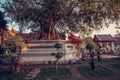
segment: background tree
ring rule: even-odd
[[[91,65],[91,69],[94,70],[95,69],[94,56],[94,50],[95,44],[93,42],[89,42],[88,44],[87,42],[86,49],[90,51],[89,52],[91,60],[90,65]]]
[[[7,24],[6,26],[7,23],[5,19],[4,20],[4,16],[2,12],[0,10],[0,32],[1,40],[1,44],[3,44],[3,36],[4,30],[8,29],[7,28]]]
[[[93,42],[93,38],[91,37],[85,37],[84,40],[86,44],[90,42]]]
[[[31,30],[37,32],[39,40],[40,39],[54,39],[59,38],[58,32],[62,32],[66,33],[67,29],[70,32],[74,33],[89,34],[93,31],[95,30],[99,30],[104,26],[108,27],[110,23],[116,23],[117,26],[119,26],[120,20],[120,0],[9,0],[5,2],[7,3],[3,3],[3,6],[2,6],[6,13],[8,17],[15,21],[21,25],[21,27],[27,27],[33,29]]]
[[[62,48],[62,44],[60,43],[56,43],[55,46],[56,49],[57,47],[57,53],[53,53],[51,54],[57,58],[55,65],[56,65],[56,72],[57,70],[59,58],[60,60],[63,56],[63,53],[58,51],[60,50],[58,49]]]
[[[101,56],[102,48],[100,44],[96,44],[96,48],[98,49],[96,49],[98,60],[99,62],[101,60]]]

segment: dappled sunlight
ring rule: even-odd
[[[25,48],[21,48],[23,49],[21,50],[25,52],[29,50],[28,49],[27,47],[23,47]]]
[[[101,55],[102,58],[116,58],[120,57],[120,56],[112,55]]]
[[[60,61],[67,60],[77,59],[77,57],[75,53],[71,53],[67,54],[60,59]]]

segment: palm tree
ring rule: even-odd
[[[89,42],[88,44],[87,42],[86,49],[89,50],[89,54],[90,54],[91,61],[90,66],[91,64],[91,69],[94,70],[95,69],[94,56],[94,48],[95,44],[93,42]]]
[[[58,51],[60,50],[58,49],[62,48],[62,44],[60,43],[56,43],[55,46],[56,49],[57,47],[57,53],[53,53],[51,54],[57,58],[55,65],[56,65],[56,72],[58,67],[58,62],[61,57],[62,59],[63,53]]]
[[[1,44],[3,44],[4,43],[3,38],[3,34],[5,30],[7,30],[6,26],[7,28],[6,24],[7,24],[6,20],[4,20],[4,16],[2,12],[0,10],[0,27],[1,39]]]

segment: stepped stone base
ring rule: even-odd
[[[52,53],[57,53],[57,49],[53,46],[57,43],[60,43],[64,46],[60,49],[58,50],[64,54],[64,55],[60,60],[60,61],[63,60],[77,59],[76,55],[75,46],[72,44],[68,44],[64,41],[66,40],[31,40],[33,41],[28,41],[28,48],[25,50],[22,49],[22,51],[20,57],[20,61],[23,62],[35,62],[50,61],[56,61],[56,60],[55,56],[52,56]]]

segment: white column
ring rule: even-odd
[[[111,47],[114,53],[115,51],[115,49],[114,42],[111,43],[112,46]]]

